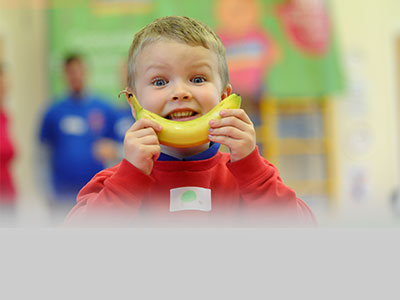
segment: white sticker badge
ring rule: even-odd
[[[170,190],[170,212],[173,212],[185,210],[192,210],[211,211],[211,190],[209,189],[197,187],[183,187]]]

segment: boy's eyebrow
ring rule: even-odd
[[[168,64],[158,63],[154,63],[150,64],[145,70],[145,72],[146,74],[149,70],[154,69],[167,69],[169,68]]]
[[[159,70],[160,69],[170,69],[170,65],[167,63],[163,63],[155,62],[149,64],[144,71],[144,73],[146,73],[153,69]],[[192,68],[200,68],[204,67],[212,71],[212,66],[209,62],[205,61],[198,61],[200,62],[195,62],[190,64],[189,67]]]
[[[212,66],[210,65],[211,64],[205,61],[201,61],[199,62],[198,62],[191,64],[191,67],[195,68],[206,67],[211,70],[212,70]]]

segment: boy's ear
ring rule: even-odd
[[[221,96],[221,100],[222,100],[231,95],[232,91],[232,87],[231,84],[227,84]]]

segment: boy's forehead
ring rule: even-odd
[[[146,60],[144,64],[143,63],[143,67],[142,71],[146,72],[153,71],[169,71],[175,69],[176,64],[173,63],[175,62],[167,61],[158,61]],[[201,70],[205,72],[212,72],[217,70],[212,67],[215,65],[208,61],[202,60],[190,60],[192,61],[183,62],[180,66],[179,64],[178,68],[181,67],[192,71],[196,70],[199,71]]]
[[[209,63],[209,61],[213,61],[217,60],[217,56],[215,52],[200,45],[192,45],[182,42],[171,40],[158,40],[149,43],[145,45],[137,55],[137,64],[141,59],[143,63],[144,62],[150,62],[162,64],[168,64],[171,58],[175,58],[188,59],[191,63],[200,65]]]

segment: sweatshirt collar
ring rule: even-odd
[[[218,152],[220,145],[220,144],[212,142],[210,142],[210,147],[204,151],[194,155],[180,159],[164,153],[161,153],[158,159],[158,161],[198,161],[208,159],[214,156]]]

